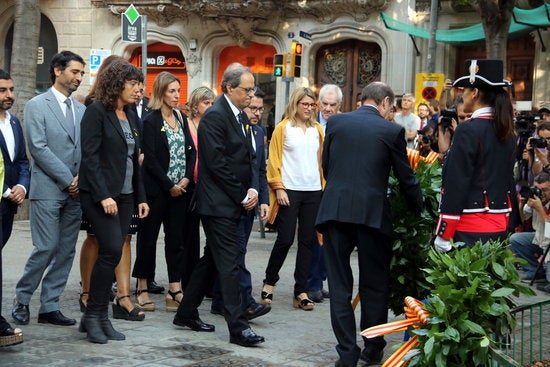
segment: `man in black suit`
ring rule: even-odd
[[[356,343],[356,324],[351,302],[353,287],[353,277],[350,265],[350,255],[356,245],[358,249],[359,271],[359,291],[361,302],[361,330],[387,322],[392,228],[387,190],[389,173],[392,169],[412,209],[420,211],[423,199],[419,184],[408,163],[403,128],[384,119],[392,107],[394,94],[390,87],[380,82],[374,82],[365,87],[362,93],[362,107],[352,112],[333,115],[328,121],[322,158],[324,174],[327,181],[319,209],[316,224],[318,229],[323,235],[329,286],[331,291],[330,303],[332,327],[338,342],[336,349],[340,357],[335,366],[356,366],[359,358],[370,365],[381,361],[385,344],[383,337],[365,340],[365,347],[362,353]]]
[[[13,92],[14,84],[9,74],[0,68],[0,79],[3,83],[0,87],[0,148],[3,156],[4,166],[4,182],[2,190],[2,199],[0,203],[1,208],[2,220],[3,245],[5,245],[10,237],[13,225],[13,219],[18,207],[22,204],[29,188],[30,180],[29,162],[26,153],[25,143],[21,125],[17,117],[9,114],[8,110],[12,107],[14,100]]]
[[[198,172],[199,179],[196,191],[197,199],[197,211],[201,218],[207,241],[203,256],[195,268],[173,322],[179,326],[186,326],[196,331],[214,331],[214,326],[201,321],[197,309],[203,299],[205,291],[210,289],[217,273],[225,308],[225,315],[230,335],[230,342],[244,346],[253,346],[264,341],[264,338],[258,335],[251,329],[242,309],[239,282],[239,248],[237,238],[237,228],[241,215],[245,212],[254,209],[258,203],[258,188],[259,184],[255,153],[251,141],[251,136],[246,115],[242,110],[249,105],[255,91],[254,80],[251,70],[235,62],[225,70],[222,80],[223,95],[207,110],[199,125],[198,138],[199,163]]]
[[[260,121],[264,110],[263,100],[266,94],[258,87],[250,103],[244,110],[248,118],[249,124],[249,128],[252,134],[252,145],[256,155],[256,160],[259,177],[259,219],[264,221],[267,219],[269,211],[269,196],[266,172],[265,145],[265,133]],[[241,301],[245,316],[249,320],[262,316],[271,311],[271,305],[256,302],[252,295],[252,286],[251,273],[246,267],[245,259],[247,251],[247,246],[253,225],[255,216],[255,210],[251,210],[243,213],[240,218],[237,227],[238,244],[240,253],[239,260],[239,277],[241,293]],[[213,296],[211,308],[211,313],[222,315],[224,314],[223,305],[223,300],[218,285],[214,286]]]

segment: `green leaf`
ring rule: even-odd
[[[510,295],[514,292],[514,289],[510,288],[499,288],[492,292],[491,295],[493,297],[506,297]]]

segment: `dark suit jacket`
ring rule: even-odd
[[[147,115],[143,123],[143,138],[142,136],[144,157],[143,166],[143,177],[147,195],[152,196],[156,196],[163,191],[169,191],[176,183],[171,181],[167,175],[170,159],[170,155],[168,141],[166,133],[163,128],[163,118],[160,110],[154,110]],[[185,176],[191,181],[193,181],[193,176],[196,152],[189,130],[188,121],[182,113],[183,120],[181,126],[185,136],[186,150],[185,148],[186,160],[186,171]],[[178,121],[176,112],[173,113]]]
[[[263,127],[256,125],[251,125],[252,133],[255,140],[256,152],[256,160],[258,168],[259,174],[259,204],[269,204],[269,196],[267,180],[266,173],[267,175],[266,168],[265,145],[264,141],[265,133]]]
[[[96,101],[87,107],[81,122],[81,135],[82,157],[79,175],[79,189],[90,193],[94,201],[98,202],[109,197],[114,198],[119,196],[122,189],[126,172],[128,149],[125,136],[118,118],[114,110],[107,110],[102,103]],[[135,113],[128,107],[126,112],[136,143],[133,159],[133,186],[136,203],[146,203],[146,198],[138,159],[140,144],[140,131]]]
[[[328,120],[323,151],[323,168],[326,184],[316,221],[318,228],[330,221],[358,224],[377,229],[390,236],[392,232],[391,215],[387,193],[389,173],[391,169],[399,180],[402,191],[414,209],[420,210],[422,203],[422,195],[419,183],[408,162],[403,127],[386,121],[373,106],[364,106],[356,111],[334,115]]]
[[[27,193],[29,192],[30,178],[29,162],[26,153],[26,148],[22,128],[20,123],[16,116],[10,115],[10,124],[13,132],[15,145],[15,152],[13,161],[11,160],[4,137],[0,130],[0,148],[3,156],[4,166],[4,182],[2,192],[3,193],[9,188],[11,188],[15,185],[19,184],[25,187]],[[1,199],[8,202],[12,208],[14,212],[17,210],[17,205],[6,199]]]
[[[242,202],[246,196],[249,188],[259,189],[258,176],[255,154],[251,144],[250,129],[246,129],[247,133],[246,139],[224,95],[216,100],[213,106],[208,109],[202,118],[198,129],[199,161],[198,183],[196,192],[197,198],[197,213],[204,215],[238,219],[243,212]]]

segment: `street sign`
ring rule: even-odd
[[[444,74],[438,73],[416,73],[415,94],[415,111],[419,103],[424,102],[428,102],[432,99],[440,99],[443,89],[445,77]]]
[[[311,41],[312,35],[309,33],[302,31],[300,31],[299,34],[299,36],[307,40]]]
[[[142,17],[132,3],[122,15],[121,20],[121,31],[122,41],[134,43],[142,43],[142,21]]]
[[[90,49],[90,84],[94,84],[96,76],[97,76],[97,72],[102,63],[104,59],[111,55],[111,50],[101,49]]]

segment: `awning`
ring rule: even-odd
[[[550,4],[545,4],[535,9],[527,10],[514,8],[513,15],[509,30],[510,35],[518,34],[532,31],[534,28],[550,26]],[[461,43],[479,41],[486,38],[482,24],[481,23],[458,29],[436,30],[436,41],[444,43]],[[380,16],[387,29],[403,32],[412,36],[429,39],[430,35],[429,29],[420,27],[397,20],[385,13],[381,12]]]

